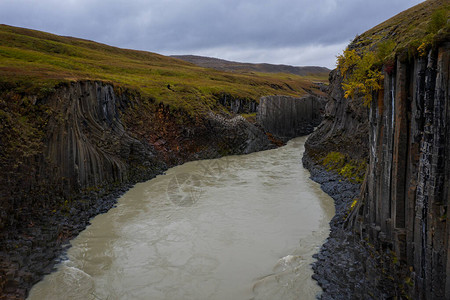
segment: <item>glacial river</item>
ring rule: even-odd
[[[57,271],[47,276],[32,288],[29,299],[194,299],[314,299],[321,289],[311,278],[312,255],[317,251],[329,233],[329,221],[335,212],[332,199],[321,190],[319,185],[309,179],[309,172],[302,167],[301,158],[306,137],[291,140],[286,146],[277,149],[239,156],[232,156],[219,159],[191,162],[174,168],[148,182],[137,184],[119,199],[117,206],[107,213],[94,218],[91,225],[74,240],[65,260],[59,264]]]

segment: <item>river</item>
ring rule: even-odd
[[[220,159],[191,162],[175,167],[147,182],[137,184],[120,198],[115,208],[91,220],[91,224],[78,237],[71,241],[72,246],[56,271],[34,286],[28,299],[231,299],[315,299],[321,288],[311,278],[312,255],[317,251],[330,232],[328,223],[334,214],[333,200],[321,190],[318,184],[309,179],[309,172],[302,167],[301,160],[306,136],[289,141],[285,147],[246,155],[225,157]]]

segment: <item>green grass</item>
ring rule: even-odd
[[[430,49],[438,46],[440,42],[450,40],[450,24],[448,20],[450,16],[450,5],[448,0],[428,0],[401,13],[362,34],[356,37],[343,53],[337,57],[337,66],[343,78],[342,87],[345,92],[345,98],[363,98],[364,104],[368,106],[372,102],[374,93],[382,88],[381,83],[384,77],[382,67],[388,75],[392,72],[397,58],[404,63],[415,57],[427,55]]]
[[[216,105],[218,95],[226,93],[238,98],[246,98],[258,100],[261,96],[279,94],[283,95],[300,96],[306,93],[305,89],[310,89],[314,87],[310,80],[326,82],[326,77],[302,77],[290,74],[240,73],[229,73],[202,68],[180,60],[148,52],[122,49],[86,40],[69,37],[64,37],[38,31],[4,25],[0,25],[0,90],[8,89],[23,94],[43,96],[54,88],[58,83],[85,80],[98,80],[138,91],[141,95],[169,105],[174,108],[180,108],[192,114],[222,109]]]
[[[450,16],[450,5],[448,0],[428,0],[404,11],[382,23],[374,27],[361,35],[355,37],[349,48],[355,48],[362,54],[368,51],[375,51],[382,52],[388,43],[391,51],[390,55],[385,56],[386,60],[393,59],[395,55],[401,53],[413,56],[419,53],[419,46],[430,47],[433,41],[437,39],[448,38],[448,34],[450,25],[447,21]]]

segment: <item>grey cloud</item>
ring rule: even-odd
[[[168,0],[164,1],[124,0],[107,1],[103,0],[68,0],[64,1],[48,0],[1,0],[0,5],[0,23],[3,23],[89,39],[117,46],[166,53],[183,53],[206,52],[210,49],[232,49],[232,53],[246,52],[252,49],[276,53],[283,48],[304,48],[316,45],[324,49],[328,46],[348,42],[351,38],[403,10],[421,2],[408,0],[237,0]]]

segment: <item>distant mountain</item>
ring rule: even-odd
[[[222,59],[191,55],[173,55],[172,57],[195,64],[202,67],[225,71],[232,71],[236,72],[249,71],[267,73],[289,73],[302,76],[311,75],[327,75],[331,70],[325,67],[311,66],[300,67],[287,65],[278,65],[263,63],[254,64],[252,63],[244,63],[224,60]]]

